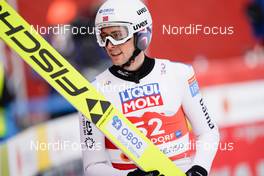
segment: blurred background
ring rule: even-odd
[[[203,94],[211,115],[217,122],[220,128],[221,136],[221,141],[217,155],[212,168],[211,176],[264,176],[264,35],[264,0],[230,0],[214,1],[210,0],[196,1],[192,0],[186,1],[171,0],[161,1],[150,1],[145,1],[151,12],[153,19],[153,38],[147,54],[152,57],[164,58],[193,65]],[[0,176],[29,176],[33,175],[44,176],[67,175],[65,176],[82,175],[81,151],[78,147],[79,141],[79,125],[76,110],[10,49],[0,40]],[[27,0],[9,0],[8,2],[50,43],[64,56],[90,81],[99,73],[111,65],[110,61],[104,50],[98,47],[93,30],[95,13],[99,5],[103,3],[103,0],[47,0],[43,1]],[[85,36],[75,31],[85,27],[89,30]],[[70,26],[73,31],[59,32],[66,25]],[[53,27],[54,31],[48,31],[48,27]],[[180,30],[181,26],[186,30]]]

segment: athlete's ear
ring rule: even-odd
[[[142,51],[145,51],[148,47],[151,41],[152,35],[152,27],[150,26],[138,32],[133,34],[134,40],[135,48],[137,48]]]

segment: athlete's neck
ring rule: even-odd
[[[154,67],[155,63],[155,59],[150,58],[144,55],[143,62],[140,67],[135,70],[137,71],[130,71],[126,70],[123,68],[122,67],[113,65],[113,66],[109,68],[109,70],[112,74],[121,79],[134,82],[137,83],[139,83],[140,79],[144,78],[146,76],[151,72]]]
[[[129,71],[137,71],[143,64],[145,56],[143,51],[142,50],[131,63],[129,66],[123,68],[126,70]]]

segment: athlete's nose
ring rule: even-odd
[[[111,41],[108,39],[106,41],[106,47],[107,49],[111,49],[112,48],[116,46],[114,45],[113,45]]]

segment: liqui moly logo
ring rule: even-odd
[[[151,107],[163,105],[163,101],[161,96],[158,83],[151,83],[153,84],[149,84],[145,85],[127,89],[119,93],[122,105],[122,109],[124,114],[146,108]]]

